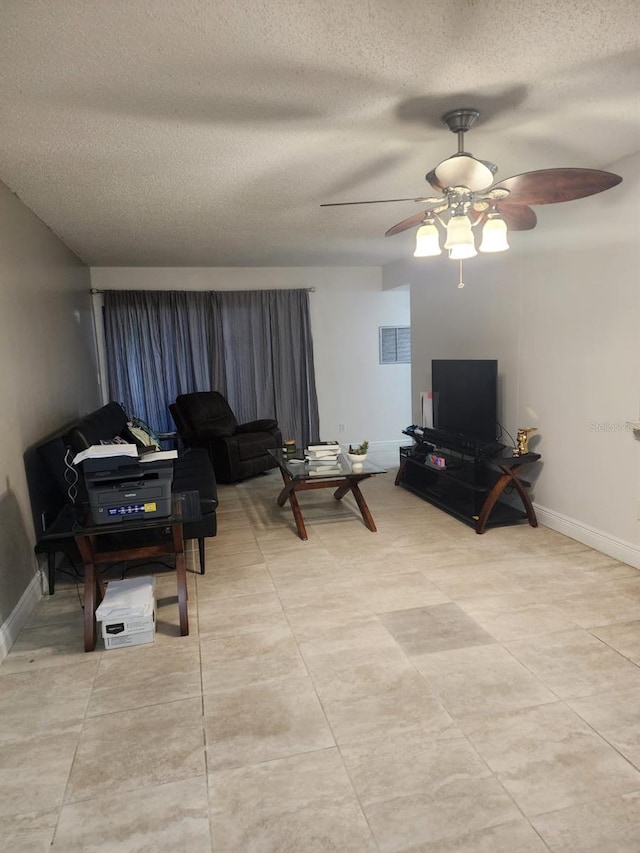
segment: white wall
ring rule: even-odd
[[[23,458],[27,448],[99,404],[93,341],[89,270],[4,184],[0,183],[0,399],[2,403],[0,410],[0,660],[16,636],[24,617],[40,593],[34,552],[35,536]]]
[[[640,156],[612,165],[611,170],[623,176],[623,184],[599,197],[537,208],[539,223],[535,231],[511,235],[512,250],[505,254],[477,257],[465,263],[465,289],[457,290],[457,264],[438,258],[395,265],[384,270],[385,284],[410,282],[413,332],[413,362],[412,399],[416,421],[419,390],[429,387],[431,358],[498,358],[501,381],[500,419],[513,435],[518,426],[537,426],[540,430],[532,446],[544,456],[533,494],[542,522],[640,567],[640,443],[624,425],[626,421],[640,420],[640,319],[638,193],[640,189]]]
[[[373,443],[401,444],[401,431],[411,420],[410,381],[410,365],[380,365],[378,357],[378,327],[384,325],[410,325],[409,290],[382,290],[381,268],[100,268],[91,269],[92,285],[95,289],[164,290],[248,290],[280,288],[316,288],[310,295],[310,305],[321,435],[323,439],[337,439],[343,443],[359,443],[366,438]]]

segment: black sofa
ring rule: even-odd
[[[41,533],[70,500],[69,494],[74,488],[74,472],[68,465],[75,454],[90,446],[119,436],[131,440],[127,429],[128,417],[119,403],[111,402],[101,408],[92,412],[63,430],[32,448],[25,458],[36,532]],[[196,522],[186,522],[183,527],[184,539],[198,539],[200,573],[205,574],[205,538],[215,536],[217,531],[216,509],[217,505],[217,485],[212,465],[205,450],[187,448],[181,451],[174,462],[173,491],[199,491],[202,518]],[[37,543],[36,552],[49,554],[49,592],[53,591],[53,574],[52,544]],[[56,543],[56,550],[77,557],[74,541]],[[76,485],[79,500],[85,499],[81,477]]]
[[[176,400],[169,408],[183,443],[187,447],[204,448],[209,454],[218,482],[231,483],[257,475],[276,466],[276,462],[267,450],[282,448],[282,434],[275,419],[265,419],[239,424],[225,397],[217,391],[191,393],[179,395]]]

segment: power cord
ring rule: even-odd
[[[503,434],[506,433],[511,442],[511,446],[515,448],[516,447],[516,443],[513,438],[513,437],[505,427],[499,422],[496,422],[500,430],[499,440],[503,438]]]

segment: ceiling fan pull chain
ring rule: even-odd
[[[459,261],[459,282],[457,286],[459,290],[465,287],[465,285],[463,281],[463,261],[461,258]]]

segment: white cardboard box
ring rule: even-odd
[[[102,622],[102,634],[103,638],[110,638],[124,634],[133,634],[141,632],[155,631],[155,608],[148,616],[138,617],[133,617],[119,620],[112,618]]]
[[[102,623],[102,635],[107,649],[154,642],[156,617],[155,586],[155,578],[148,576],[109,582],[102,602],[96,611],[96,619]]]
[[[154,643],[155,631],[154,629],[147,631],[141,631],[129,634],[120,634],[113,636],[104,637],[105,649],[118,648],[143,644]]]

